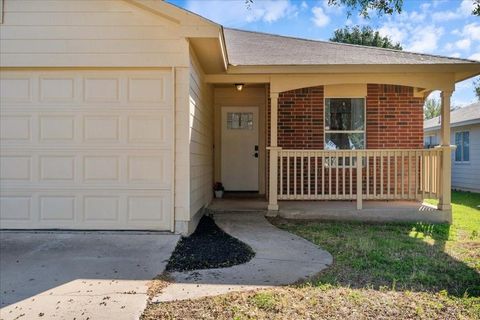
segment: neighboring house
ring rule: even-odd
[[[462,190],[480,192],[480,102],[479,102],[454,110],[450,114],[450,118],[451,136],[450,140],[451,144],[456,146],[456,150],[452,155],[452,188]],[[441,124],[441,117],[437,117],[424,121],[424,143],[426,148],[431,148],[437,146],[440,140],[439,132]]]
[[[2,0],[3,21],[0,27],[1,47],[1,227],[11,229],[143,229],[166,230],[187,234],[194,229],[206,206],[211,202],[213,181],[222,181],[228,190],[258,192],[268,198],[270,211],[279,210],[279,200],[356,200],[359,209],[363,200],[420,199],[426,195],[439,197],[441,210],[450,210],[450,161],[448,140],[441,149],[423,150],[423,105],[425,97],[432,90],[442,90],[445,117],[450,109],[450,98],[456,83],[480,74],[480,63],[475,61],[344,44],[308,40],[229,29],[160,0],[24,1]],[[449,125],[440,127],[444,136],[449,134]]]

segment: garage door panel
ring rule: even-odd
[[[18,195],[14,190],[0,197],[0,209],[1,227],[6,229],[13,228],[28,228],[40,229],[45,228],[82,229],[104,229],[113,230],[117,229],[148,230],[167,230],[165,226],[170,224],[171,193],[167,191],[145,190],[115,190],[115,196],[108,190],[81,190],[69,191],[57,189],[39,191],[33,190],[27,193],[24,189],[19,192],[23,195]]]
[[[164,190],[170,190],[173,178],[171,174],[172,163],[173,159],[171,149],[165,148],[157,148],[137,147],[128,149],[120,148],[85,147],[81,148],[77,147],[48,148],[43,146],[37,146],[27,150],[23,148],[2,148],[0,159],[0,177],[2,190],[13,186],[18,187],[26,187],[44,188],[61,185],[66,189],[77,189],[92,186],[108,188],[140,188]]]
[[[159,148],[172,148],[173,117],[171,110],[139,110],[135,112],[118,110],[112,110],[107,113],[102,109],[95,112],[91,110],[87,111],[80,109],[69,112],[60,111],[56,112],[34,110],[30,112],[20,111],[15,112],[10,109],[8,113],[1,113],[0,139],[4,145],[33,145],[37,143],[47,146],[76,146],[80,147],[97,146],[129,148],[137,148],[141,146],[149,146]]]
[[[0,89],[2,93],[0,100],[5,106],[18,106],[27,108],[32,107],[32,103],[41,107],[61,109],[65,108],[65,103],[71,102],[71,106],[80,105],[84,108],[95,108],[100,104],[104,107],[171,109],[173,88],[170,71],[157,70],[153,69],[149,71],[79,71],[75,72],[69,71],[46,71],[6,73],[0,81]]]
[[[0,217],[2,228],[127,229],[149,229],[166,230],[171,229],[172,200],[173,122],[173,97],[170,71],[156,69],[152,70],[91,71],[15,71],[2,73],[1,86],[2,92],[1,119],[0,180],[2,192]]]

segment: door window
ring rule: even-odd
[[[253,113],[249,112],[228,112],[227,115],[227,129],[237,129],[252,130],[253,128]]]

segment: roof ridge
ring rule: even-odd
[[[293,36],[289,36],[270,33],[258,31],[246,30],[241,29],[224,27],[223,30],[229,30],[257,34],[270,36],[304,41],[325,43],[340,46],[347,46],[367,49],[400,53],[404,53],[423,56],[441,58],[445,59],[454,60],[465,61],[471,63],[478,63],[479,61],[462,58],[457,58],[438,55],[432,54],[421,53],[409,51],[400,50],[385,48],[369,46],[343,43],[323,40],[319,40],[303,38]]]

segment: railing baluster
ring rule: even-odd
[[[370,154],[367,152],[365,152],[365,161],[367,165],[366,171],[365,174],[367,182],[367,200],[370,196]],[[357,156],[357,160],[358,162],[358,158]],[[357,178],[358,180],[358,177]]]
[[[315,167],[315,190],[315,198],[318,198],[318,156],[315,151],[314,153],[315,161],[314,169]]]
[[[283,151],[279,151],[279,164],[280,168],[279,172],[280,176],[279,187],[279,198],[282,198],[283,194],[283,185],[284,187],[283,178]]]
[[[308,156],[307,165],[308,163],[308,168],[307,173],[308,171],[308,178],[307,180],[308,182],[307,194],[310,198],[311,190],[311,158],[311,152],[309,152]]]
[[[335,198],[338,198],[339,196],[339,166],[339,156],[337,152],[335,154],[335,165],[336,163],[335,170],[336,179],[335,182]]]
[[[415,199],[418,199],[419,195],[418,188],[418,183],[419,161],[419,154],[416,150],[415,153],[415,168],[414,172],[415,176],[415,187],[414,191],[415,195]]]
[[[391,190],[390,183],[391,178],[390,163],[391,159],[390,158],[390,151],[387,151],[387,199],[390,199],[390,188]]]
[[[349,193],[352,198],[353,196],[353,178],[352,174],[353,162],[353,156],[352,158],[353,153],[351,152],[350,151],[349,162],[349,176],[350,180],[349,185]]]
[[[301,165],[300,169],[301,173],[300,186],[300,194],[303,199],[304,191],[304,156],[303,151],[300,155],[300,161],[301,159],[300,165]]]
[[[297,154],[296,150],[293,154],[293,198],[296,199],[297,197]]]
[[[342,186],[342,198],[345,198],[345,185],[346,181],[345,177],[346,165],[346,159],[345,152],[342,152]]]
[[[405,187],[404,181],[405,171],[404,154],[403,150],[401,153],[401,195],[402,199],[404,199]]]
[[[325,158],[323,154],[321,157],[321,184],[322,182],[321,189],[322,197],[326,196],[325,195]]]
[[[328,172],[329,190],[328,195],[330,199],[332,197],[331,186],[331,182],[332,176],[331,172],[332,162],[332,158],[330,154],[328,157]]]
[[[383,163],[384,159],[383,155],[383,151],[380,151],[380,196],[383,200],[384,196],[384,183],[383,185],[384,179],[384,168]]]
[[[377,172],[376,167],[376,153],[374,150],[373,155],[373,177],[374,181],[373,188],[373,194],[375,199],[377,198],[376,185],[377,185],[376,172]]]

